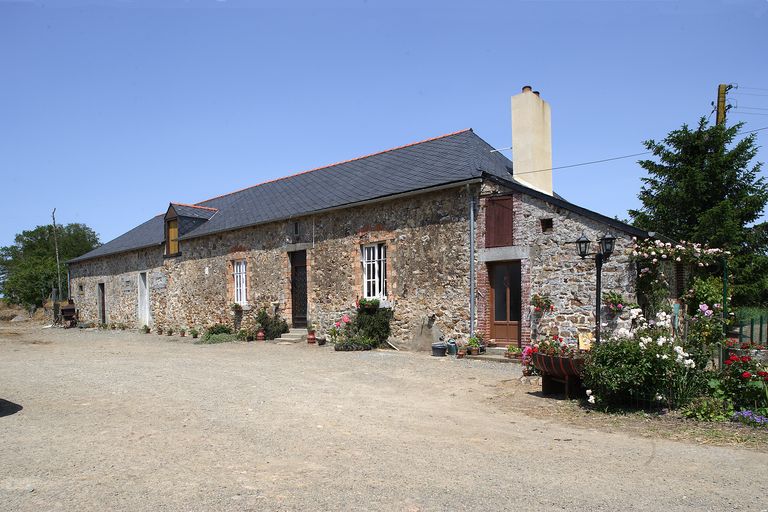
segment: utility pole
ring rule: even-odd
[[[57,227],[55,218],[55,214],[56,208],[54,208],[52,214],[54,237],[55,251],[57,268],[58,286],[58,297],[60,298],[62,293],[61,282],[60,264],[59,257],[59,253],[57,241]]]
[[[716,124],[721,125],[725,124],[726,117],[726,113],[732,106],[726,103],[726,98],[727,94],[734,86],[730,84],[718,84],[718,91],[717,102],[715,106],[716,112]]]

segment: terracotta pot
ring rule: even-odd
[[[460,359],[465,357],[467,352],[466,351],[465,349],[459,349],[457,352],[457,358]]]
[[[307,335],[307,343],[312,344],[316,343],[316,340],[315,331],[309,331]]]
[[[263,330],[259,330],[257,334],[257,340],[260,341],[265,341],[265,334]]]
[[[326,344],[326,340],[324,339],[318,339],[317,342],[318,346],[322,346]]]

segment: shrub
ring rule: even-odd
[[[594,345],[586,358],[583,378],[585,386],[591,389],[597,398],[608,405],[617,406],[634,406],[665,405],[671,407],[683,406],[694,398],[703,394],[705,383],[704,373],[682,346],[674,344],[673,339],[658,334],[659,330],[641,330],[636,337],[613,339]]]
[[[289,329],[287,322],[278,315],[270,316],[265,309],[261,308],[257,314],[257,321],[263,330],[266,339],[272,340],[280,337],[283,333],[287,333]]]
[[[213,334],[206,333],[202,338],[195,342],[197,344],[216,344],[221,343],[232,342],[237,340],[237,335],[229,333],[225,333]]]
[[[372,340],[374,348],[387,341],[391,333],[390,322],[393,316],[393,311],[389,308],[366,309],[361,307],[357,309],[357,313],[353,321],[353,329],[360,337]]]
[[[732,353],[729,358],[724,362],[724,366],[719,375],[718,382],[727,397],[731,399],[736,410],[750,410],[760,413],[768,414],[768,372],[761,368],[754,359],[749,356],[739,356]]]
[[[768,428],[768,417],[758,414],[753,413],[755,412],[748,410],[740,411],[733,414],[732,420],[738,422],[748,425],[756,427],[763,427]]]
[[[150,327],[146,324],[142,326],[141,330],[146,334],[148,334],[150,331]]]
[[[700,421],[713,422],[729,421],[733,415],[733,406],[731,402],[722,398],[718,398],[711,396],[696,397],[688,406],[686,406],[682,411],[683,416]]]
[[[685,296],[686,303],[688,304],[688,310],[691,315],[695,314],[700,304],[717,304],[722,302],[723,294],[723,283],[721,278],[712,276],[703,278],[699,277],[694,277],[689,289]]]
[[[172,336],[174,332],[174,328],[173,327],[169,327],[167,331],[167,335],[170,336]]]
[[[199,333],[199,332],[196,328],[192,328],[191,330],[190,328],[190,335],[193,336],[191,337],[196,339],[198,337]]]
[[[225,324],[214,324],[207,328],[205,333],[206,335],[225,334],[232,334],[232,328]]]

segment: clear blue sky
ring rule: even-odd
[[[429,2],[381,0],[324,2],[325,9],[301,3],[200,0],[0,1],[0,177],[2,185],[0,245],[10,244],[15,233],[50,221],[50,210],[56,206],[59,223],[82,222],[94,228],[104,243],[165,209],[170,201],[195,202],[268,179],[470,127],[497,148],[511,145],[509,97],[526,84],[532,84],[552,106],[554,165],[558,166],[644,151],[641,142],[709,114],[718,82],[739,83],[738,105],[768,109],[768,4],[767,0],[697,1],[501,1]],[[571,201],[608,215],[624,217],[628,208],[636,207],[642,169],[631,159],[554,172],[555,189]],[[733,111],[728,122],[747,121],[747,129],[768,126],[768,115],[741,114]],[[757,134],[760,145],[768,144],[768,129]],[[768,161],[768,150],[762,148],[759,160]]]

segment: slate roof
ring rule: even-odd
[[[185,217],[208,220],[219,211],[215,208],[213,208],[195,205],[191,205],[180,203],[171,203],[171,205],[174,209],[177,215],[181,217]]]
[[[531,193],[535,191],[521,184],[511,176],[512,162],[469,129],[277,179],[191,205],[172,203],[178,214],[210,219],[179,237],[183,240],[303,215],[329,209],[443,185],[456,184],[476,178],[492,177]],[[164,230],[163,215],[159,215],[92,251],[70,261],[76,262],[135,249],[159,245],[164,242]],[[535,192],[536,197],[556,200],[560,203],[569,204],[561,199]],[[614,220],[599,215],[603,219]]]

